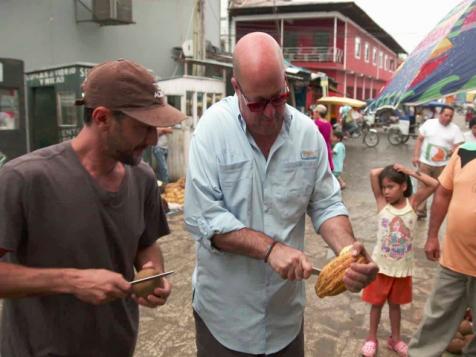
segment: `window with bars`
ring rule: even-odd
[[[75,104],[76,96],[75,92],[70,91],[68,92],[57,92],[57,109],[58,127],[76,127],[78,124],[78,108]]]
[[[360,37],[356,37],[355,40],[355,57],[359,59],[361,58],[361,41]]]

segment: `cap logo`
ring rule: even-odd
[[[159,87],[157,83],[154,83],[154,84],[156,88],[156,90],[154,94],[154,98],[162,99],[164,97],[164,93],[163,92]]]

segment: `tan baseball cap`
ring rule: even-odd
[[[129,60],[119,59],[98,64],[91,69],[82,85],[84,97],[76,101],[76,105],[84,105],[89,108],[95,108],[101,106],[107,107],[111,110],[120,111],[131,117],[148,125],[158,127],[167,127],[175,125],[186,118],[185,114],[165,103],[165,96],[158,86],[153,76],[142,66]]]
[[[327,109],[326,106],[325,106],[321,104],[317,104],[314,108],[313,111],[317,111],[319,114],[323,115],[327,113]]]

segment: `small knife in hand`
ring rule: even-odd
[[[174,271],[170,271],[162,273],[153,275],[143,278],[131,281],[130,282],[131,286],[132,285],[155,279],[157,279],[170,275],[174,273]]]

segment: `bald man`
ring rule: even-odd
[[[235,95],[215,104],[202,117],[196,129],[191,144],[186,187],[185,224],[196,241],[197,260],[193,278],[193,302],[198,356],[304,356],[303,316],[305,301],[304,280],[311,276],[311,263],[303,252],[305,212],[309,214],[316,230],[337,255],[345,246],[353,245],[355,254],[365,252],[362,245],[355,241],[345,207],[341,200],[339,185],[329,169],[325,142],[309,118],[286,104],[289,92],[281,49],[273,38],[263,33],[252,33],[243,37],[236,45],[233,59],[234,75],[232,79]],[[347,272],[344,280],[347,288],[353,292],[359,291],[373,280],[379,269],[372,261],[368,264],[354,264]]]

